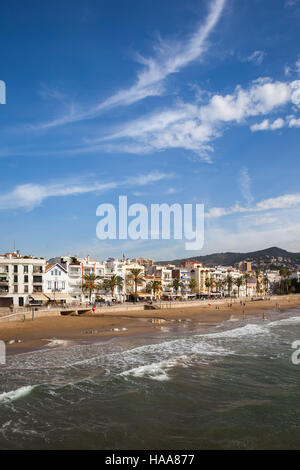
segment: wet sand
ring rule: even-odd
[[[0,323],[0,339],[7,343],[7,354],[15,354],[35,350],[55,343],[52,339],[71,341],[103,338],[159,332],[165,327],[187,327],[191,329],[213,326],[220,321],[246,319],[250,316],[263,316],[267,318],[269,313],[278,311],[277,304],[279,304],[281,312],[293,308],[300,307],[300,295],[292,295],[287,298],[283,297],[269,300],[253,301],[246,302],[246,306],[241,306],[238,300],[229,307],[230,302],[208,305],[209,302],[203,302],[203,306],[195,306],[191,303],[189,307],[154,310],[127,311],[98,313],[75,316],[44,317],[33,320]]]

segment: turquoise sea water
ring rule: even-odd
[[[165,329],[158,335],[119,339],[55,348],[9,357],[7,366],[0,366],[0,449],[222,449],[296,449],[300,447],[300,365],[292,365],[292,341],[300,339],[300,310],[294,309],[288,312],[269,315],[266,321],[256,317],[246,321],[227,322],[201,332],[184,328],[176,329]]]

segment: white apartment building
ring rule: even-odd
[[[43,292],[49,300],[55,302],[68,303],[71,301],[71,297],[69,294],[69,277],[67,269],[58,263],[54,264],[46,265],[44,277],[44,285]]]
[[[152,265],[147,271],[147,273],[151,276],[153,276],[153,280],[157,280],[161,282],[162,290],[162,295],[171,295],[173,292],[172,281],[173,283],[172,273],[176,266],[172,265],[163,266],[161,265]]]
[[[0,307],[9,307],[18,306],[22,307],[35,302],[33,301],[41,301],[45,300],[43,293],[43,281],[46,263],[44,259],[40,259],[31,257],[25,257],[20,255],[19,252],[13,252],[0,255]]]

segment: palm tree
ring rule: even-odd
[[[137,295],[137,291],[138,285],[144,283],[145,281],[145,279],[143,277],[143,270],[138,268],[134,268],[132,269],[131,269],[130,273],[127,278],[129,281],[134,283],[134,292],[135,296]]]
[[[205,281],[205,285],[208,289],[208,295],[210,298],[210,290],[213,285],[213,283],[211,279],[209,278],[208,277]]]
[[[191,279],[189,283],[189,287],[191,291],[191,292],[195,292],[195,291],[197,287],[197,283],[195,279]]]
[[[89,292],[90,302],[91,300],[92,294],[96,289],[97,282],[100,278],[100,277],[94,274],[87,274],[83,276],[83,277],[82,291],[84,292],[88,291]]]
[[[222,290],[223,285],[224,287],[224,282],[221,280],[217,280],[215,284],[218,291],[221,292]]]
[[[285,285],[287,292],[288,293],[290,282],[291,284],[291,280],[289,278],[290,274],[291,276],[291,272],[288,268],[281,266],[279,272],[282,279],[281,281],[282,281],[283,286]]]
[[[231,275],[229,273],[226,277],[226,282],[228,290],[228,294],[230,297],[232,285],[233,283],[233,279]]]
[[[239,298],[240,287],[241,287],[243,283],[243,279],[241,276],[239,277],[234,280],[234,284],[237,286],[238,290],[238,296]]]
[[[103,283],[104,288],[110,289],[112,297],[114,297],[114,292],[116,287],[117,287],[121,290],[123,287],[123,280],[121,276],[116,275],[112,275],[111,277],[104,280]]]
[[[267,276],[266,274],[263,278],[264,292],[266,293],[268,289],[269,283],[269,281]]]
[[[260,289],[260,283],[259,279],[260,275],[260,270],[258,267],[255,271],[256,281],[256,293],[259,293]]]
[[[249,273],[245,273],[243,277],[244,281],[245,281],[246,291],[246,298],[248,295],[248,281],[250,278],[251,277]]]
[[[173,281],[172,286],[175,290],[176,294],[177,295],[179,288],[182,288],[183,287],[183,283],[180,280],[180,279],[175,278]]]
[[[161,291],[162,287],[161,281],[153,280],[150,284],[149,286],[154,295],[154,299],[156,299],[156,293]]]

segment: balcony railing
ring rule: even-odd
[[[33,271],[34,275],[36,273],[43,273],[43,266],[35,266],[33,267]]]

